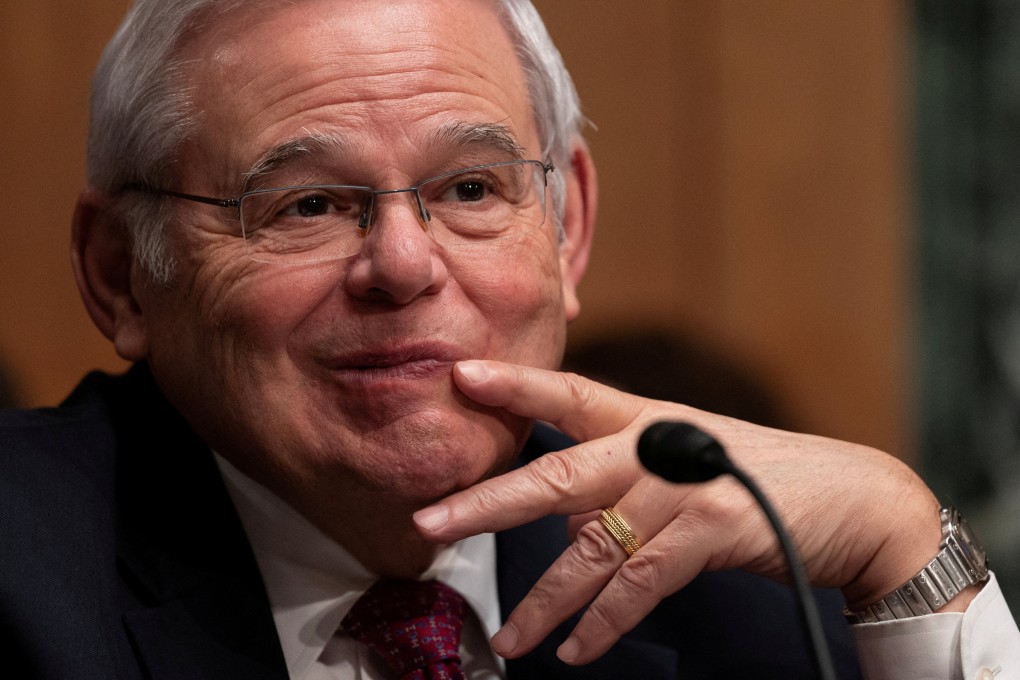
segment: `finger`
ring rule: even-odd
[[[627,556],[623,549],[596,520],[583,526],[574,541],[532,588],[492,639],[493,650],[505,658],[516,658],[532,650],[560,624],[589,603],[608,582]]]
[[[443,542],[455,541],[479,533],[501,531],[552,514],[576,514],[613,504],[645,474],[639,464],[628,437],[608,437],[597,442],[547,454],[518,469],[482,482],[452,495],[433,505],[414,513],[414,519],[422,535],[428,539]]]
[[[581,527],[575,540],[547,571],[510,615],[506,623],[493,639],[493,649],[502,655],[512,658],[530,651],[558,625],[592,601],[628,560],[628,554],[614,536],[596,519]],[[645,479],[620,501],[617,508],[621,515],[625,512],[637,519],[631,527],[639,542],[645,537],[653,536],[672,519],[671,504],[662,502],[665,484],[652,479]]]
[[[590,522],[598,519],[602,509],[592,510],[592,511],[569,516],[567,519],[567,532],[571,542],[575,539],[581,528]]]
[[[748,566],[752,561],[775,553],[774,537],[762,527],[753,502],[739,485],[728,479],[719,479],[704,485],[686,488],[687,493],[674,506],[664,505],[659,494],[646,494],[644,503],[633,508],[623,504],[633,499],[629,493],[617,508],[630,524],[644,526],[650,516],[657,527],[660,522],[665,526],[619,568],[587,609],[570,635],[557,652],[562,661],[573,664],[586,664],[598,658],[650,613],[663,599],[684,587],[700,573]],[[663,512],[673,516],[664,518]]]
[[[600,657],[650,613],[663,599],[689,583],[705,567],[712,549],[707,542],[695,540],[696,530],[672,531],[672,525],[665,533],[661,533],[624,562],[590,605],[568,638],[560,646],[556,654],[562,661],[574,665],[588,664]]]
[[[473,361],[457,362],[452,373],[457,387],[469,397],[485,405],[505,409],[515,414],[549,422],[577,441],[587,441],[619,432],[635,421],[651,401],[621,392],[573,374],[550,371],[493,361]]]

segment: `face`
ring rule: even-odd
[[[493,358],[550,369],[559,365],[574,289],[552,220],[518,240],[445,250],[420,226],[410,193],[379,196],[374,226],[361,252],[345,259],[300,266],[260,263],[249,259],[230,210],[182,202],[170,241],[179,266],[170,286],[151,286],[139,272],[133,275],[144,341],[123,353],[147,359],[163,391],[212,446],[247,473],[291,500],[313,487],[344,493],[365,490],[422,503],[474,482],[507,464],[526,436],[528,423],[469,403],[453,386],[451,368],[458,359]],[[541,149],[522,73],[511,44],[488,3],[470,0],[376,2],[313,0],[234,14],[209,26],[181,48],[201,125],[181,157],[181,192],[236,197],[244,176],[256,162],[296,139],[311,136],[336,140],[311,153],[277,159],[266,182],[282,177],[396,188],[493,157],[507,142],[462,131],[498,125],[529,158],[541,159]]]

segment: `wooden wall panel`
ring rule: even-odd
[[[639,13],[613,0],[587,0],[584,14],[557,0],[537,1],[577,81],[587,113],[597,126],[591,137],[603,187],[596,254],[581,296],[585,306],[573,332],[581,340],[622,326],[661,325],[728,354],[767,384],[792,422],[802,430],[869,443],[910,459],[914,445],[910,407],[912,244],[910,215],[908,21],[905,5],[878,0],[849,3],[815,0],[646,2]]]
[[[87,3],[41,0],[34,2],[0,2],[0,92],[5,92],[5,103],[0,108],[0,331],[0,357],[7,365],[25,405],[53,404],[67,394],[86,369],[98,367],[116,369],[123,365],[88,319],[75,288],[68,259],[69,227],[75,199],[85,180],[84,159],[89,79],[97,58],[127,6],[124,0],[92,0]]]

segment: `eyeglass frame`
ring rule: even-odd
[[[249,196],[278,191],[319,188],[344,189],[354,189],[364,191],[372,196],[365,210],[359,218],[358,227],[362,229],[369,229],[374,224],[376,196],[410,192],[414,194],[419,216],[424,226],[431,222],[431,215],[422,202],[419,190],[421,186],[445,178],[472,171],[504,166],[530,164],[540,167],[543,171],[543,195],[548,187],[548,174],[556,169],[551,160],[543,161],[532,159],[517,159],[513,160],[465,167],[425,179],[409,187],[393,189],[378,190],[368,186],[339,184],[327,184],[297,185],[247,190],[235,198],[215,198],[154,187],[139,183],[129,183],[123,186],[122,191],[136,191],[172,197],[224,208],[237,208],[238,218],[242,225],[242,237],[244,237],[243,220],[241,213],[241,202]],[[544,210],[548,209],[543,199]]]

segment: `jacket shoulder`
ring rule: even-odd
[[[55,408],[0,412],[0,552],[7,557],[0,559],[0,652],[26,670],[26,677],[85,678],[83,668],[106,668],[109,659],[126,653],[105,632],[116,619],[111,607],[116,600],[114,499],[116,440],[111,422],[109,403],[104,397],[106,378],[90,375],[67,401]],[[76,656],[61,650],[78,649]]]
[[[112,477],[112,456],[116,441],[108,402],[104,397],[110,377],[93,373],[83,381],[67,400],[57,407],[26,410],[0,410],[0,487],[19,487],[23,494],[36,496],[46,493],[66,494],[80,485],[87,486],[101,484],[104,477]]]

